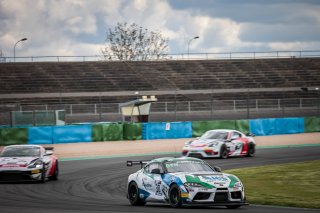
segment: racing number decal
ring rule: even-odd
[[[248,150],[248,144],[249,140],[246,138],[239,138],[239,140],[242,144],[242,147],[241,154],[247,154]]]
[[[163,195],[161,191],[161,181],[157,180],[155,180],[155,187],[156,185],[155,195],[162,196]]]

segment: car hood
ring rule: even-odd
[[[217,139],[197,139],[193,141],[189,144],[189,145],[193,147],[203,147],[215,142],[222,142],[221,140]]]
[[[39,158],[40,157],[36,157],[30,156],[32,157],[0,157],[0,167],[24,167],[28,165],[33,161]]]
[[[229,174],[213,172],[201,172],[197,173],[174,173],[174,175],[180,179],[183,183],[189,182],[201,184],[203,186],[209,188],[226,188],[230,187],[232,188],[236,182],[240,182],[240,181],[236,176]]]

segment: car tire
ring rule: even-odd
[[[254,157],[255,155],[255,144],[251,143],[248,145],[248,151],[247,156],[250,157]]]
[[[228,153],[227,146],[224,144],[223,144],[220,149],[220,158],[224,159],[228,158]]]
[[[57,160],[56,162],[54,174],[50,177],[50,180],[58,180],[59,172],[59,164]]]
[[[146,202],[142,200],[141,199],[139,196],[139,189],[136,183],[135,182],[131,182],[129,185],[128,190],[128,198],[130,202],[131,205],[136,206],[142,206],[146,204]]]
[[[229,208],[227,209],[236,209],[241,207],[241,205],[230,205],[225,207]]]
[[[173,186],[172,184],[169,190],[169,203],[173,208],[177,208],[181,207],[182,204],[181,193],[180,189],[177,184],[173,184]]]

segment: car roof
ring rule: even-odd
[[[27,144],[29,145],[23,144],[25,145],[13,145],[5,146],[4,148],[19,147],[31,147],[40,148],[43,146],[37,145],[33,145]]]
[[[190,160],[195,161],[200,161],[202,162],[203,160],[197,158],[189,157],[181,157],[177,158],[173,157],[162,157],[164,158],[160,158],[154,159],[148,163],[160,162],[158,163],[161,163],[167,161],[174,161],[172,162],[179,161],[188,160],[192,161]]]
[[[212,130],[208,130],[207,132],[215,131],[228,132],[236,131],[237,132],[241,132],[237,130],[227,129],[214,129]]]

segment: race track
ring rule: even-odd
[[[223,208],[211,207],[192,207],[177,209],[173,209],[167,205],[157,204],[148,204],[143,207],[131,207],[125,196],[126,192],[126,181],[129,174],[137,170],[140,167],[126,167],[125,163],[128,158],[110,158],[105,159],[66,161],[60,162],[60,179],[57,181],[49,181],[45,184],[33,183],[12,183],[0,184],[0,212],[5,213],[38,213],[48,212],[46,213],[60,212],[64,213],[105,212],[151,212],[155,213],[166,212],[182,212],[186,213],[191,212],[253,212],[257,213],[272,212],[319,212],[319,210],[314,210],[253,205],[242,207],[236,210],[231,210]],[[220,166],[223,170],[228,169],[271,164],[304,161],[320,159],[320,146],[315,146],[311,147],[288,148],[268,149],[259,149],[255,158],[232,158],[224,160],[217,159],[207,160],[210,164]],[[130,160],[146,160],[154,158],[159,156],[146,156],[142,157],[131,157]]]

